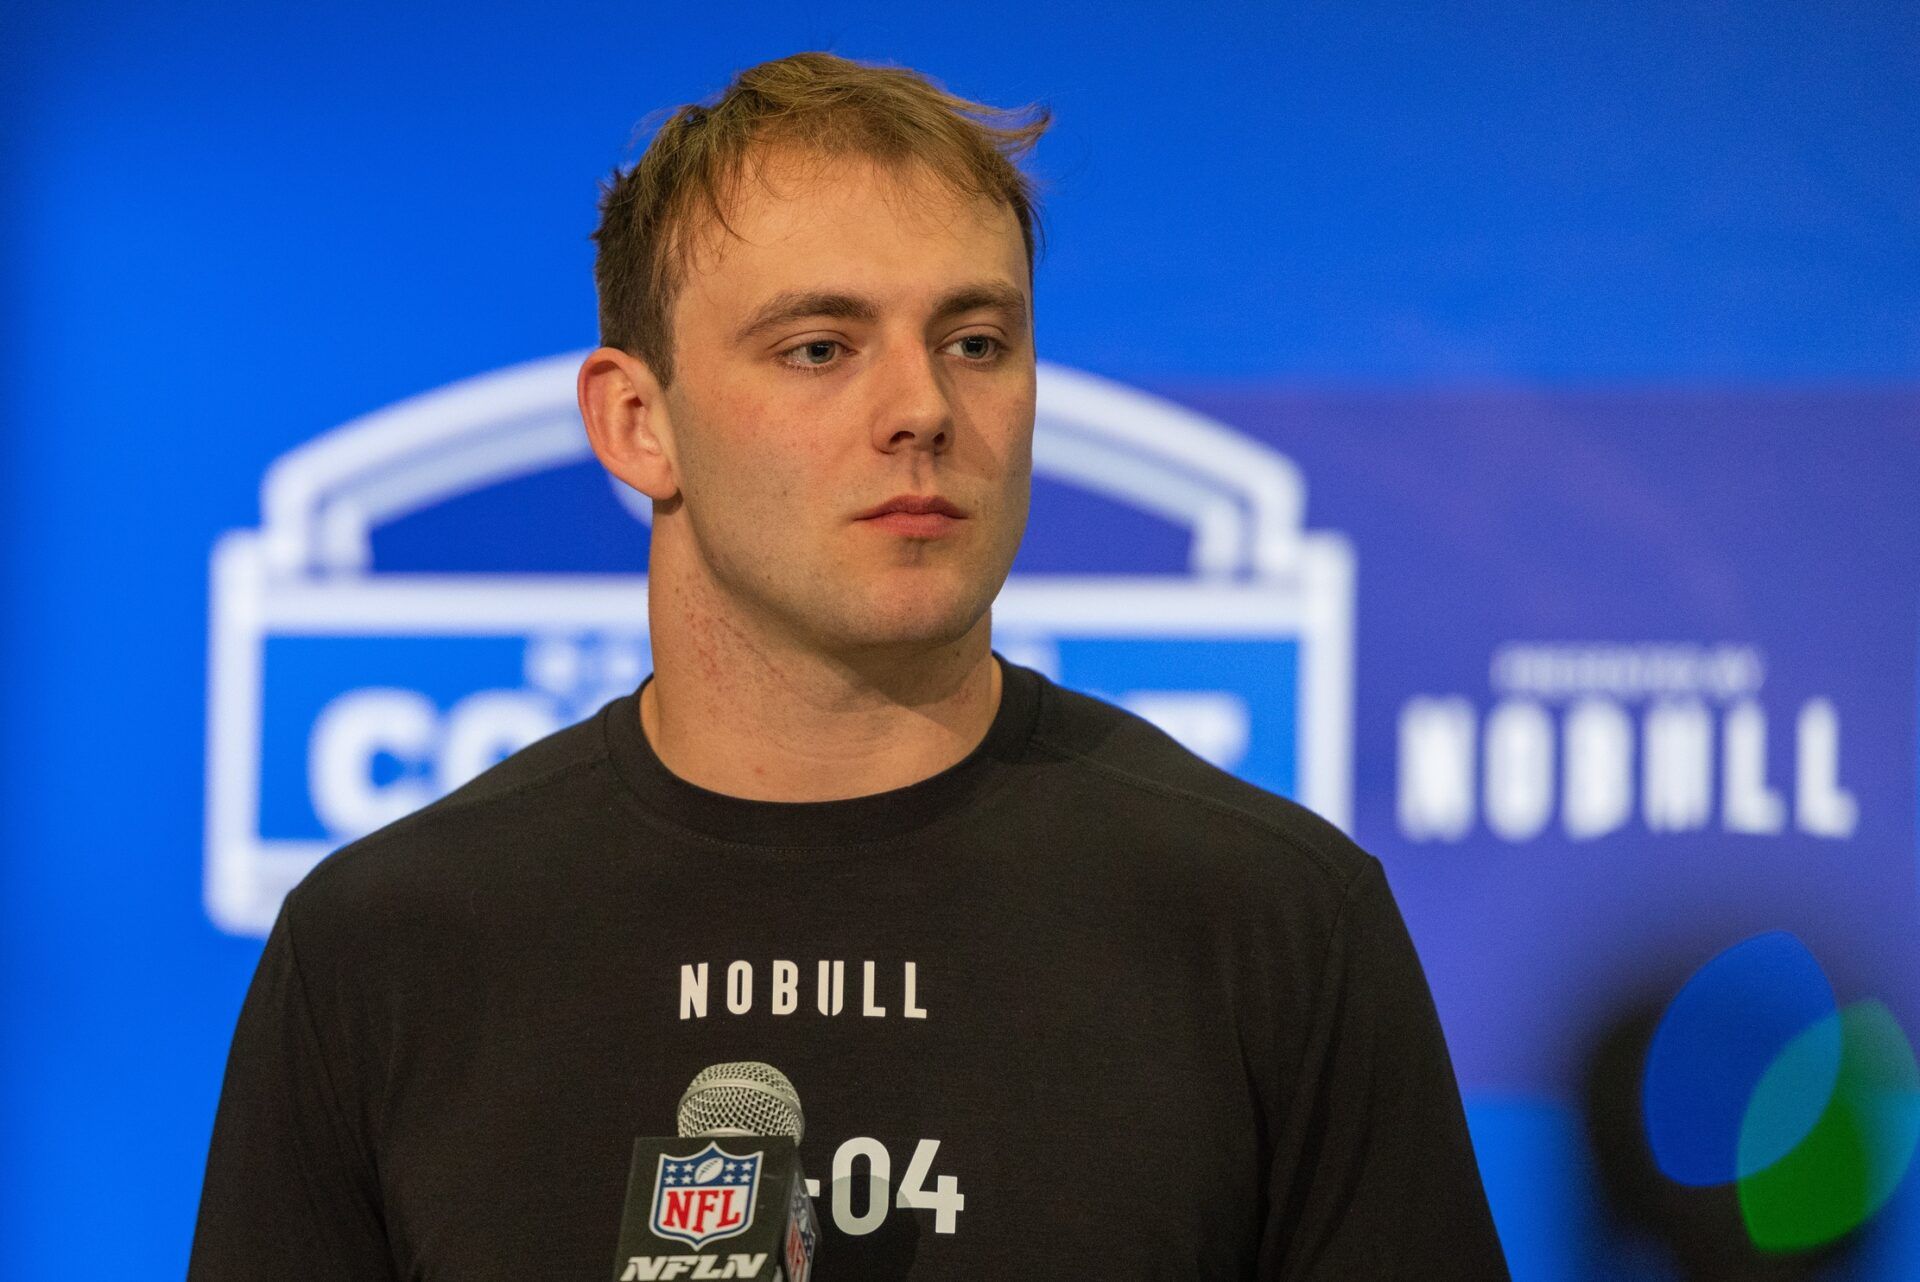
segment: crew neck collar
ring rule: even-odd
[[[994,781],[1003,766],[1023,754],[1038,718],[1043,679],[1037,672],[1011,663],[994,652],[1002,674],[1001,702],[985,735],[969,754],[948,768],[907,786],[869,795],[823,802],[778,802],[743,798],[706,789],[674,775],[660,760],[643,731],[639,710],[640,688],[606,705],[601,714],[609,754],[617,771],[650,817],[725,843],[774,847],[827,847],[875,844],[907,836],[962,806]]]

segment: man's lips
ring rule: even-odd
[[[941,537],[966,518],[966,512],[939,496],[899,495],[862,513],[855,519],[903,536],[921,538]]]
[[[936,495],[921,496],[904,494],[890,499],[860,514],[856,519],[871,519],[895,512],[917,515],[935,513],[957,519],[964,519],[966,514],[953,504]]]

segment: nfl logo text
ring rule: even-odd
[[[745,1232],[752,1223],[763,1153],[757,1152],[742,1156],[726,1152],[711,1140],[704,1148],[686,1157],[660,1155],[650,1229],[660,1238],[685,1241],[695,1248]]]

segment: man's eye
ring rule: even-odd
[[[965,336],[949,345],[962,349],[961,354],[971,361],[984,362],[998,355],[1002,347],[1001,341],[987,334]]]
[[[827,366],[842,345],[836,340],[815,340],[786,350],[781,354],[788,364],[805,369],[821,369]]]

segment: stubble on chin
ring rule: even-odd
[[[825,648],[853,651],[895,648],[936,649],[961,642],[991,606],[992,594],[983,593],[978,585],[947,580],[920,584],[872,583],[858,586],[844,582],[817,595],[807,605],[811,628]]]

